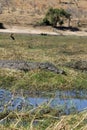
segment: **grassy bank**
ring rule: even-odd
[[[0,60],[20,60],[36,62],[50,62],[54,64],[57,67],[64,70],[65,71],[67,75],[57,74],[56,74],[52,72],[38,69],[31,71],[27,72],[5,68],[0,68],[0,88],[4,88],[13,91],[22,89],[27,90],[31,92],[36,91],[49,91],[59,89],[70,89],[87,89],[87,72],[73,69],[69,67],[65,67],[68,62],[72,62],[80,60],[86,60],[87,58],[87,37],[65,36],[48,36],[21,34],[14,34],[15,40],[10,39],[10,34],[0,34]],[[49,102],[48,104],[39,106],[37,108],[35,111],[30,110],[30,111],[23,112],[23,111],[18,112],[16,111],[8,113],[0,113],[0,130],[53,130],[64,130],[62,129],[69,130],[86,130],[87,128],[87,111],[84,111],[80,113],[74,113],[68,116],[64,115],[61,116],[60,113],[59,109],[51,109],[49,106]],[[4,125],[1,125],[3,121]]]
[[[10,37],[10,34],[0,34],[0,59],[3,60],[20,60],[36,62],[50,62],[52,63],[59,68],[65,70],[67,74],[66,76],[59,74],[59,75],[52,72],[47,71],[43,70],[39,70],[39,69],[32,71],[26,73],[22,71],[13,70],[9,69],[0,68],[0,88],[6,88],[11,90],[16,89],[24,89],[32,91],[37,90],[55,90],[59,88],[60,89],[80,89],[87,88],[87,80],[86,82],[87,77],[87,73],[75,70],[65,66],[66,63],[75,61],[79,60],[83,60],[87,59],[87,37],[66,36],[48,36],[21,34],[14,34],[14,36],[16,40],[12,40]]]
[[[31,115],[29,111],[25,113],[21,112],[17,113],[19,112],[12,112],[6,116],[1,119],[0,120],[1,124],[0,125],[0,130],[21,130],[19,129],[24,130],[86,130],[87,128],[87,111],[82,111],[84,112],[68,115],[69,116],[64,115],[60,117],[58,114],[58,110],[52,111],[45,107],[45,111],[43,111],[43,107],[41,106],[39,107],[38,107],[36,112]],[[3,125],[2,126],[2,121],[5,124]],[[41,113],[44,112],[46,113]]]

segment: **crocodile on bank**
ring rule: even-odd
[[[65,71],[57,68],[56,66],[51,63],[47,62],[43,63],[37,62],[30,62],[22,61],[8,60],[0,60],[0,68],[6,68],[13,69],[22,70],[26,72],[31,70],[40,69],[48,70],[58,74],[62,74],[66,75]]]
[[[87,72],[87,60],[77,60],[79,61],[75,61],[67,63],[66,66],[73,68],[78,70],[85,71]]]

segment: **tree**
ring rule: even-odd
[[[56,9],[50,8],[47,12],[45,18],[43,19],[43,23],[46,25],[52,25],[50,26],[56,27],[58,23],[59,24],[61,25],[65,22],[64,21],[65,18],[69,20],[68,25],[69,26],[70,26],[70,22],[71,18],[70,17],[71,15],[63,9],[59,9],[55,8]]]
[[[63,9],[61,9],[60,12],[61,17],[63,17],[67,19],[68,19],[68,26],[70,27],[71,18],[71,14],[66,11]]]

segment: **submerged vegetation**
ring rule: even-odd
[[[42,105],[38,106],[34,111],[33,109],[29,111],[26,111],[26,113],[22,111],[20,112],[16,112],[18,111],[11,112],[8,114],[5,113],[1,114],[0,115],[0,129],[3,130],[21,130],[19,129],[24,130],[64,130],[62,129],[69,130],[86,130],[87,128],[87,111],[84,111],[80,113],[70,114],[72,115],[66,115],[68,116],[64,115],[60,116],[60,111],[57,111],[59,110],[48,108],[50,107],[46,104],[44,105]]]

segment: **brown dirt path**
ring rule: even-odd
[[[70,35],[83,36],[87,36],[87,32],[83,30],[81,31],[70,31],[68,30],[64,31],[51,28],[41,27],[43,28],[37,27],[33,27],[31,26],[27,27],[15,26],[11,26],[13,27],[9,27],[5,29],[0,29],[0,33],[17,33],[32,34],[41,34],[56,35]]]

